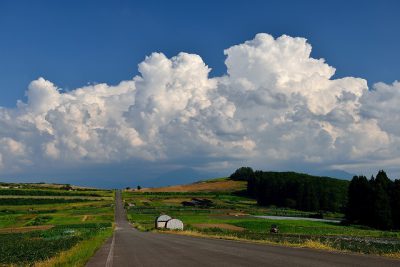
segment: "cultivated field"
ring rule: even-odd
[[[128,219],[139,229],[145,231],[154,230],[154,219],[159,215],[164,213],[182,220],[185,225],[185,231],[180,233],[194,235],[220,238],[252,240],[256,242],[275,243],[293,246],[301,246],[384,255],[399,256],[400,246],[400,232],[375,230],[370,228],[354,225],[343,225],[333,222],[324,222],[301,220],[277,220],[257,218],[253,215],[264,215],[310,217],[314,217],[318,214],[301,211],[257,206],[256,201],[238,193],[234,193],[232,189],[219,191],[211,187],[218,182],[210,181],[184,186],[148,190],[131,192],[125,191],[123,196],[128,212]],[[324,218],[340,220],[343,215],[325,213]],[[269,233],[272,224],[279,225],[279,234]],[[205,205],[197,204],[196,200],[208,200]],[[213,189],[209,191],[203,189],[208,187]],[[177,193],[170,189],[178,188]],[[191,191],[181,189],[189,187]],[[199,190],[195,190],[198,185]]]
[[[0,184],[0,266],[16,265],[21,266],[27,265],[32,266],[83,266],[94,252],[112,232],[114,196],[113,191],[91,189],[61,185],[41,184]]]

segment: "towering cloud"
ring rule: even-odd
[[[335,70],[322,59],[315,59],[310,56],[312,46],[303,38],[294,38],[284,35],[276,39],[267,34],[257,34],[254,39],[225,49],[227,74],[220,77],[209,78],[210,69],[198,55],[183,53],[171,58],[159,53],[153,53],[139,64],[140,75],[114,86],[103,84],[91,85],[62,93],[57,86],[43,78],[32,81],[27,90],[27,103],[19,102],[14,109],[0,108],[0,174],[22,172],[30,167],[63,164],[74,166],[97,163],[134,162],[162,162],[167,166],[186,166],[207,170],[235,168],[237,160],[261,168],[284,168],[289,169],[293,166],[317,166],[321,168],[340,168],[355,171],[366,165],[378,168],[400,161],[400,86],[398,81],[391,85],[380,83],[369,89],[365,79],[349,77],[332,80]]]

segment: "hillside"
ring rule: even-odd
[[[288,172],[254,171],[248,167],[241,167],[234,172],[229,178],[220,178],[196,182],[191,184],[154,188],[145,188],[138,190],[132,189],[127,191],[142,193],[159,193],[164,192],[171,193],[175,192],[180,193],[214,193],[221,192],[229,194],[238,191],[246,191],[248,197],[255,199],[260,206],[268,206],[273,205],[282,208],[288,208],[310,212],[319,212],[326,211],[343,213],[347,202],[347,193],[349,181],[327,177],[322,177],[293,172]]]
[[[230,192],[242,190],[246,190],[247,182],[245,181],[237,181],[231,180],[227,178],[219,178],[215,179],[207,180],[185,185],[178,185],[165,187],[153,188],[144,188],[139,191],[141,192]]]

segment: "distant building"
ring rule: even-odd
[[[183,230],[184,226],[182,221],[178,219],[174,219],[169,216],[164,214],[157,217],[155,221],[155,228],[158,229],[180,230]]]
[[[172,218],[170,216],[163,214],[165,215],[161,215],[156,218],[155,223],[155,228],[158,229],[164,229],[166,226],[167,221],[171,220]]]
[[[167,221],[166,225],[166,229],[173,230],[183,230],[184,226],[182,221],[178,219],[169,219],[171,220]]]
[[[213,202],[211,200],[207,199],[192,198],[192,200],[190,201],[184,201],[180,203],[184,206],[194,206],[205,207],[209,207],[213,205]]]

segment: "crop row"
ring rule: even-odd
[[[44,190],[24,189],[0,189],[0,195],[4,195],[33,196],[90,196],[99,197],[103,195],[97,193],[91,192],[90,193],[86,192],[75,191],[57,190]]]
[[[30,198],[0,198],[0,206],[13,205],[35,205],[46,204],[67,203],[72,203],[83,202],[92,201],[96,201],[98,200],[80,199],[72,199],[56,198],[58,199],[52,198],[46,198],[42,199],[42,198],[38,199]]]
[[[24,233],[0,234],[0,265],[12,264],[23,265],[29,265],[37,261],[45,260],[55,255],[59,252],[70,248],[79,242],[87,239],[112,225],[110,223],[96,224],[91,224],[67,225],[57,226],[49,230],[43,231],[36,231]]]

